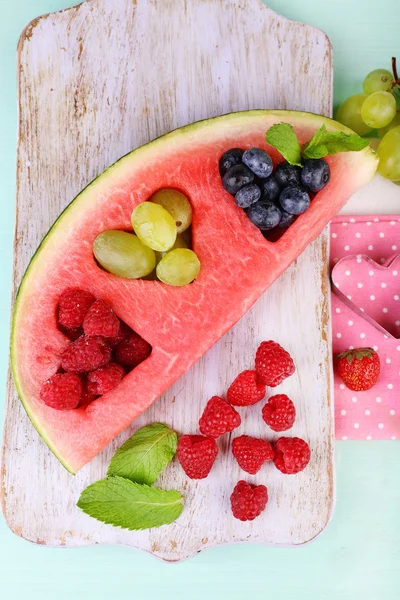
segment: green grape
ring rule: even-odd
[[[200,262],[195,253],[191,250],[182,248],[178,248],[167,253],[162,259],[157,266],[157,275],[158,279],[167,284],[174,286],[183,286],[188,284],[196,278],[200,270]]]
[[[161,252],[169,250],[175,242],[177,233],[174,219],[161,205],[150,202],[143,202],[136,207],[133,212],[131,218],[133,227],[136,234],[143,243],[154,250]]]
[[[393,75],[390,71],[383,69],[376,69],[368,74],[364,80],[363,87],[364,93],[369,95],[375,92],[380,91],[390,91],[393,80],[394,80]]]
[[[183,233],[190,225],[192,221],[192,209],[191,204],[187,197],[184,194],[177,190],[172,188],[165,188],[157,191],[149,200],[150,201],[160,205],[171,214],[175,221],[178,234]]]
[[[340,106],[336,114],[336,120],[348,127],[360,135],[368,134],[372,129],[364,123],[361,117],[361,107],[363,103],[368,96],[365,94],[356,94],[346,99]]]
[[[394,97],[391,93],[383,91],[378,91],[368,96],[362,105],[361,110],[361,116],[363,120],[369,127],[376,128],[382,128],[387,126],[392,121],[396,114],[396,101]]]
[[[395,181],[400,180],[400,126],[399,126],[392,129],[383,137],[378,146],[377,151],[379,158],[378,172],[384,177],[390,180]]]
[[[155,252],[156,256],[156,264],[158,264],[163,257],[169,252],[175,249],[180,248],[188,248],[188,247],[183,237],[178,235],[174,244],[171,249],[165,252]]]
[[[118,230],[108,230],[98,235],[94,241],[93,246],[93,252],[95,257],[98,262],[104,269],[113,274],[124,278],[135,279],[143,277],[151,273],[155,267],[156,259],[154,251],[143,244],[137,236],[133,234]]]
[[[378,130],[378,132],[379,138],[383,138],[390,130],[396,127],[400,126],[400,111],[397,111],[395,116],[393,120],[385,127]]]

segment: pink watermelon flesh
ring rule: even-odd
[[[223,152],[232,147],[246,148],[256,146],[268,149],[276,163],[282,158],[265,143],[265,132],[274,122],[291,122],[302,144],[307,141],[323,123],[330,130],[348,130],[334,121],[313,114],[284,111],[252,111],[232,114],[201,122],[179,129],[132,152],[107,170],[79,195],[55,223],[31,262],[20,287],[14,311],[11,356],[14,379],[20,397],[33,423],[45,441],[66,468],[74,473],[89,461],[151,404],[246,313],[258,298],[320,232],[359,187],[371,179],[376,170],[377,161],[371,149],[330,156],[331,179],[327,187],[316,196],[307,212],[299,217],[278,242],[268,242],[223,188],[218,170],[218,161]],[[118,316],[150,343],[153,349],[150,357],[127,375],[117,387],[87,407],[68,411],[57,411],[46,406],[39,398],[39,391],[44,381],[58,370],[61,352],[71,342],[57,329],[56,314],[58,299],[62,291],[69,286],[80,287],[109,302]],[[193,248],[201,262],[201,271],[194,283],[177,289],[157,281],[121,279],[100,269],[93,258],[92,242],[101,231],[112,229],[131,230],[130,216],[134,207],[162,187],[179,188],[190,198],[193,208]]]

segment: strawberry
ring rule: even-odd
[[[359,348],[351,350],[347,350],[337,356],[337,370],[345,385],[350,389],[354,391],[365,391],[370,389],[377,383],[380,372],[380,360],[378,354],[371,348]]]

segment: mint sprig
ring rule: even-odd
[[[179,517],[183,509],[183,497],[178,491],[165,491],[136,483],[120,477],[112,477],[90,484],[82,493],[77,504],[82,511],[104,523],[132,530],[140,530],[158,527],[171,523]]]
[[[107,473],[108,476],[118,476],[126,478],[138,483],[151,485],[156,481],[164,467],[172,460],[175,455],[177,448],[177,434],[165,424],[161,423],[154,423],[140,429],[117,450],[110,463]]]
[[[173,458],[177,449],[177,434],[164,423],[154,423],[140,429],[117,450],[110,463],[107,474],[108,478],[91,484],[82,492],[77,505],[84,513],[105,523],[133,530],[141,530],[172,523],[179,517],[183,509],[183,496],[177,491],[165,491],[151,487],[163,469]]]
[[[313,137],[303,148],[302,153],[305,158],[322,158],[326,156],[343,152],[356,151],[360,151],[369,145],[369,141],[355,133],[348,134],[343,132],[333,132],[327,131],[326,126],[323,124]]]
[[[286,123],[280,123],[272,126],[266,133],[266,141],[278,150],[283,157],[291,164],[301,166],[301,148],[294,130],[290,124]]]
[[[369,145],[369,141],[361,137],[355,133],[336,132],[328,131],[325,125],[322,125],[320,129],[316,132],[310,141],[301,148],[295,132],[292,126],[287,123],[279,123],[272,126],[266,133],[266,139],[267,143],[276,148],[285,159],[291,164],[300,166],[305,159],[316,158],[321,158],[342,152],[355,151],[360,151]]]

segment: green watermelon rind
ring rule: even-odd
[[[24,288],[27,284],[33,266],[41,251],[45,246],[52,234],[56,232],[68,212],[78,199],[85,196],[87,191],[111,175],[117,167],[146,151],[150,151],[161,143],[177,141],[181,138],[186,138],[187,134],[194,134],[199,129],[204,132],[216,124],[223,123],[229,124],[229,120],[245,119],[255,117],[275,117],[283,122],[293,122],[293,117],[305,126],[315,124],[316,129],[325,124],[329,130],[342,131],[346,133],[355,133],[348,128],[330,118],[302,111],[255,109],[255,110],[235,112],[206,119],[178,128],[151,141],[133,150],[121,157],[106,169],[86,186],[65,208],[60,214],[45,235],[31,259],[25,271],[16,293],[11,325],[10,354],[11,371],[17,392],[29,418],[39,434],[64,467],[72,474],[76,472],[64,461],[53,446],[44,429],[36,422],[35,417],[24,397],[20,388],[16,365],[14,358],[14,336],[17,325],[17,321],[19,302]],[[366,148],[363,152],[367,151],[374,155],[372,148]],[[180,148],[178,143],[174,148]]]

